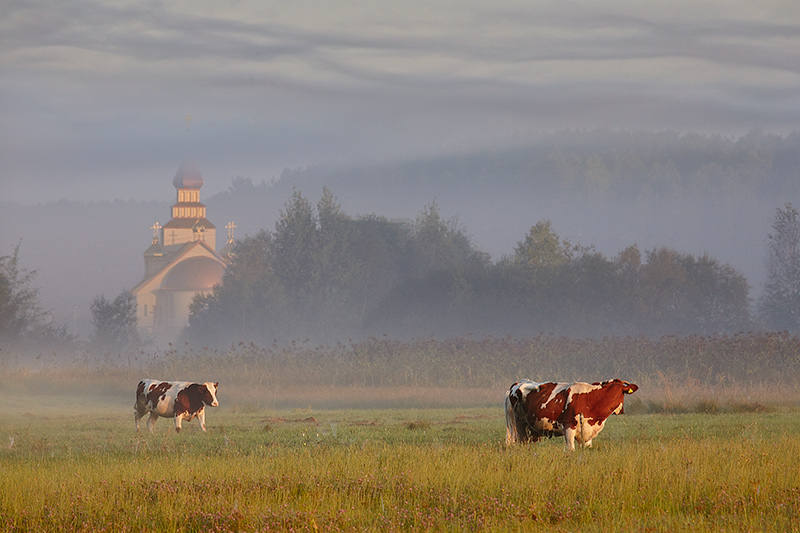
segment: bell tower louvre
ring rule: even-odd
[[[177,201],[171,208],[172,219],[164,225],[162,243],[166,245],[172,245],[198,241],[204,241],[211,249],[215,249],[215,226],[206,217],[206,206],[200,202],[200,189],[205,183],[196,164],[189,160],[182,163],[173,180],[173,185],[177,191]]]

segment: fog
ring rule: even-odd
[[[707,181],[714,168],[735,169],[731,148],[751,130],[778,136],[783,151],[797,144],[792,132],[800,128],[800,14],[788,0],[724,5],[709,1],[672,3],[663,7],[628,1],[560,3],[435,1],[398,5],[365,1],[345,6],[244,1],[223,7],[207,1],[137,4],[92,0],[75,5],[60,2],[9,0],[2,5],[0,59],[0,255],[8,255],[19,242],[21,265],[38,272],[41,306],[52,311],[54,320],[84,338],[91,333],[89,304],[96,295],[111,297],[139,282],[153,222],[167,222],[175,193],[170,181],[184,157],[196,159],[206,183],[200,193],[218,230],[232,219],[240,236],[271,228],[294,186],[316,202],[326,185],[350,215],[374,213],[392,218],[411,218],[429,202],[436,201],[445,217],[457,217],[479,248],[497,258],[510,253],[532,224],[547,217],[562,237],[612,256],[634,242],[643,250],[665,245],[684,253],[707,254],[730,263],[747,277],[756,295],[763,278],[763,246],[775,208],[796,199],[797,189],[786,185],[800,174],[794,162],[773,169],[774,152],[751,145],[766,163],[739,160],[749,179]],[[618,191],[557,187],[536,167],[524,173],[519,154],[532,153],[531,161],[544,161],[552,149],[573,150],[572,136],[599,131],[692,136],[658,165],[674,165],[681,177],[679,190]],[[236,177],[274,186],[251,199],[228,192]],[[653,168],[607,167],[656,182]],[[596,138],[581,145],[589,152],[613,153],[614,146],[594,146]],[[711,157],[707,145],[720,141],[725,150]],[[710,157],[692,171],[698,151]]]
[[[611,259],[632,243],[644,251],[664,246],[696,256],[707,254],[734,267],[748,279],[755,300],[763,283],[765,243],[776,208],[797,197],[796,173],[800,167],[797,155],[786,161],[776,157],[769,161],[772,174],[760,175],[753,185],[736,187],[733,175],[702,190],[691,178],[693,165],[676,158],[713,150],[694,145],[697,139],[666,133],[677,167],[688,169],[675,191],[655,194],[642,185],[630,186],[635,192],[588,192],[584,182],[567,191],[562,185],[563,176],[541,175],[542,169],[527,169],[531,163],[547,159],[540,145],[511,151],[363,166],[318,166],[284,172],[282,178],[273,183],[209,175],[199,163],[209,189],[227,187],[226,191],[206,196],[203,186],[200,199],[208,205],[208,218],[218,227],[218,250],[224,243],[224,225],[234,220],[238,237],[253,235],[262,229],[272,230],[292,192],[298,190],[314,204],[327,186],[349,216],[376,214],[392,219],[412,220],[427,205],[435,201],[445,219],[454,218],[480,250],[489,253],[494,261],[511,254],[533,224],[544,219],[550,219],[556,232],[571,243],[593,247]],[[38,272],[35,281],[43,307],[52,311],[55,323],[66,325],[68,332],[86,338],[92,333],[89,305],[95,296],[113,297],[136,284],[144,275],[143,251],[151,244],[153,222],[166,223],[176,194],[171,182],[178,163],[164,170],[159,201],[49,202],[31,205],[2,201],[0,247],[8,255],[18,243],[22,266]],[[770,151],[800,154],[799,136],[781,137],[758,133],[744,139],[716,138],[717,146],[740,146],[729,154],[711,162],[721,168],[739,165],[737,154],[769,139],[783,148]],[[562,146],[583,147],[599,133],[559,136]],[[618,149],[613,141],[603,152],[591,145],[592,152],[611,160]],[[652,177],[644,174],[637,180],[645,183]],[[621,165],[620,175],[628,174],[630,169]],[[625,133],[599,135],[625,138]]]

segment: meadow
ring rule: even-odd
[[[645,386],[626,400],[626,415],[611,417],[592,449],[566,453],[561,438],[525,446],[505,447],[501,400],[509,378],[495,375],[502,359],[482,378],[473,345],[451,347],[431,344],[399,347],[407,351],[436,350],[442,363],[427,373],[400,353],[394,364],[406,363],[406,381],[379,370],[382,346],[340,348],[339,365],[350,365],[350,375],[317,375],[301,362],[306,358],[334,359],[326,350],[298,348],[283,355],[249,359],[254,348],[240,347],[225,354],[177,353],[140,355],[142,361],[75,360],[65,365],[40,359],[30,365],[6,364],[0,377],[4,405],[0,419],[0,531],[378,531],[413,530],[452,531],[792,531],[800,529],[800,417],[793,352],[782,351],[784,363],[767,365],[769,373],[778,370],[784,380],[732,379],[745,371],[723,364],[719,368],[730,380],[711,383],[677,374],[666,364],[652,377],[620,374],[612,368],[607,376],[638,380]],[[207,410],[208,433],[202,433],[195,422],[185,423],[183,433],[175,434],[170,420],[159,419],[154,434],[133,430],[133,392],[139,377],[174,377],[182,368],[190,379],[220,378],[220,407]],[[474,364],[464,386],[453,383],[454,358]],[[704,369],[710,360],[695,354],[721,352],[717,347],[681,356]],[[562,369],[571,355],[559,344]],[[527,360],[530,365],[553,360],[552,356]],[[682,351],[689,344],[671,340]],[[363,359],[373,349],[372,363]]]

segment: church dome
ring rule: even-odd
[[[177,189],[197,189],[201,188],[204,182],[203,178],[196,164],[192,161],[184,161],[178,170],[173,180],[173,186]]]
[[[204,291],[209,290],[222,281],[224,266],[217,261],[207,257],[194,257],[180,262],[176,265],[167,273],[162,282],[160,288],[163,289],[181,291]]]

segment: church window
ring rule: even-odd
[[[148,306],[146,303],[143,307],[143,316],[148,316]]]

